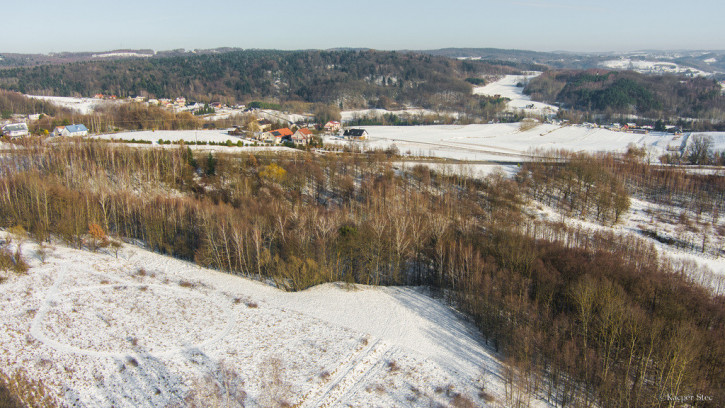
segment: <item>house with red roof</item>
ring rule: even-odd
[[[262,140],[269,143],[280,144],[282,143],[284,139],[291,140],[293,133],[289,128],[282,128],[266,132],[262,134]]]
[[[334,133],[339,131],[342,127],[341,123],[338,121],[329,121],[323,126],[326,131]]]

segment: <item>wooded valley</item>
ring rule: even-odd
[[[3,157],[0,184],[0,225],[5,228],[21,226],[39,243],[55,236],[75,247],[92,249],[111,244],[109,238],[138,242],[158,252],[236,274],[267,281],[287,290],[301,290],[320,283],[338,281],[379,285],[426,285],[470,316],[491,345],[508,357],[507,385],[523,405],[536,395],[563,406],[597,406],[618,407],[667,406],[666,395],[712,395],[698,406],[713,407],[725,399],[725,298],[695,283],[698,267],[664,258],[645,239],[539,219],[529,210],[539,201],[567,215],[603,225],[615,223],[629,207],[631,197],[674,202],[718,222],[725,195],[725,185],[675,168],[656,168],[630,157],[572,155],[562,162],[560,153],[525,166],[514,180],[497,173],[484,179],[471,179],[418,166],[407,172],[395,170],[393,152],[316,154],[308,153],[201,154],[185,146],[173,149],[134,149],[97,141],[64,140],[49,146],[31,141]]]

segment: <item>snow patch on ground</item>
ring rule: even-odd
[[[103,58],[124,57],[139,57],[146,58],[153,57],[153,54],[140,53],[134,52],[108,52],[110,53],[94,54],[93,53],[92,58]]]
[[[514,164],[510,165],[488,164],[454,163],[448,162],[422,161],[406,161],[393,163],[394,168],[410,172],[415,166],[422,165],[442,175],[455,175],[472,178],[483,178],[491,175],[495,173],[501,173],[504,177],[511,178],[517,174],[521,167]]]
[[[439,114],[440,112],[433,111],[428,109],[418,108],[410,108],[399,110],[375,109],[369,109],[353,110],[341,111],[341,118],[342,122],[346,122],[367,117],[381,117],[387,114],[393,114],[399,117],[429,115]],[[456,117],[459,115],[452,113],[445,113],[447,114]]]

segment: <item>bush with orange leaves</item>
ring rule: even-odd
[[[91,223],[89,226],[88,233],[90,236],[89,242],[89,246],[92,251],[95,251],[99,248],[103,248],[108,246],[110,242],[108,237],[105,232],[101,226],[95,223]]]

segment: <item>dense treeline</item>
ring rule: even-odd
[[[267,99],[274,103],[292,100],[328,103],[347,109],[380,105],[387,107],[414,105],[434,109],[462,109],[475,113],[478,108],[478,97],[471,95],[471,85],[464,78],[519,72],[516,68],[477,61],[463,61],[420,54],[373,51],[279,51],[246,50],[215,54],[161,58],[85,62],[71,64],[9,69],[0,71],[0,86],[25,93],[48,94],[63,96],[89,96],[96,93],[113,94],[120,96],[145,95],[160,97],[174,97],[181,96],[201,101],[248,102],[255,99]]]
[[[53,234],[76,246],[87,245],[89,225],[96,224],[112,235],[143,240],[151,249],[233,273],[270,279],[279,286],[296,291],[321,282],[340,281],[380,284],[424,284],[441,290],[475,321],[489,341],[512,360],[506,372],[506,405],[524,405],[535,394],[563,406],[669,406],[668,396],[701,394],[713,399],[696,403],[713,408],[725,400],[725,299],[692,283],[693,266],[662,260],[652,246],[639,239],[575,229],[530,218],[522,209],[531,188],[530,179],[511,180],[497,174],[482,181],[444,175],[419,165],[409,173],[395,173],[386,154],[287,155],[195,156],[191,149],[134,149],[97,142],[63,142],[50,147],[30,144],[3,158],[0,185],[0,226],[21,225],[40,241]],[[577,175],[574,191],[585,196],[584,156],[579,164],[556,163],[551,177],[563,181],[567,172]],[[616,187],[619,179],[606,169],[590,183]],[[564,200],[576,213],[593,203],[581,198]],[[564,189],[557,180],[551,188]]]
[[[700,77],[689,78],[672,75],[645,75],[630,71],[589,70],[585,71],[563,71],[555,70],[546,72],[528,83],[524,90],[532,99],[560,104],[565,107],[585,111],[609,114],[634,114],[651,118],[672,119],[673,123],[679,118],[699,118],[721,122],[725,120],[725,98],[718,83],[713,80]]]

